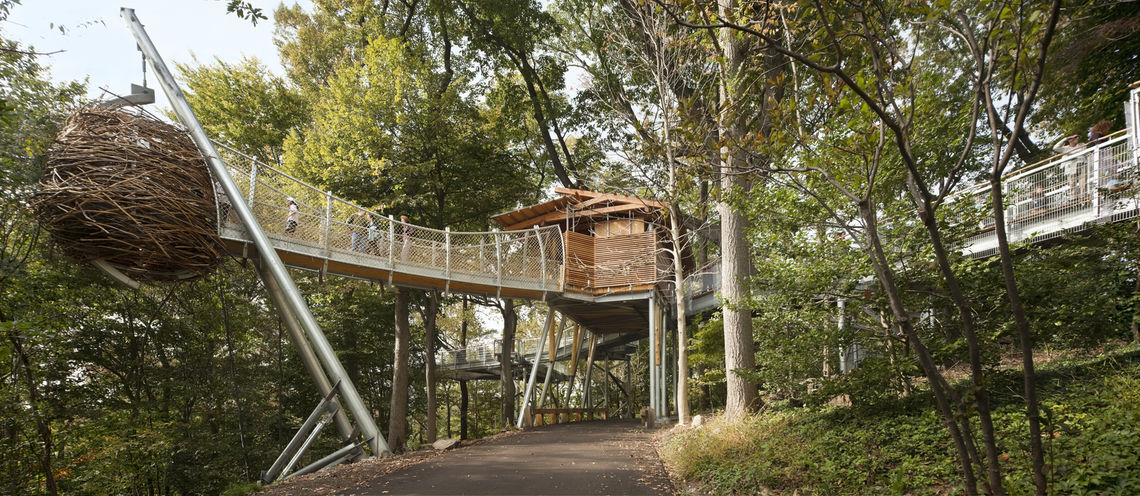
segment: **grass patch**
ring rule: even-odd
[[[706,494],[757,494],[767,490],[774,494],[957,494],[963,492],[955,451],[928,394],[918,393],[909,398],[873,410],[844,407],[790,409],[751,416],[738,423],[715,419],[700,428],[679,433],[666,442],[661,455],[686,492]],[[1093,357],[1059,361],[1039,366],[1039,394],[1043,408],[1047,470],[1053,494],[1140,495],[1140,349],[1132,347]],[[994,421],[1003,458],[1006,487],[1011,496],[1033,493],[1027,436],[1028,428],[1021,401],[1021,376],[1019,370],[1005,370],[993,374]]]

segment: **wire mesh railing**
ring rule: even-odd
[[[437,354],[436,364],[449,368],[486,366],[500,363],[502,340],[495,340],[488,344],[474,345],[454,350],[448,350]],[[539,344],[539,338],[530,338],[516,341],[512,353],[515,360],[527,361],[531,360]],[[566,349],[573,346],[573,335],[564,335],[557,347],[558,354],[566,353]],[[546,351],[544,350],[542,361],[546,361]],[[578,344],[583,347],[583,342]]]
[[[1014,172],[1003,178],[1002,185],[1005,203],[1004,220],[1009,242],[1015,243],[1029,239],[1041,240],[1057,236],[1096,221],[1116,222],[1137,216],[1137,200],[1140,195],[1135,158],[1127,135],[1120,133],[1103,142],[1064,154]],[[971,201],[976,209],[977,227],[966,240],[964,250],[974,256],[989,256],[997,250],[994,216],[990,213],[992,202],[989,185],[983,183],[954,196],[951,201]]]
[[[240,200],[248,204],[268,237],[279,244],[278,248],[306,247],[309,254],[349,263],[447,281],[458,281],[490,286],[546,291],[561,291],[563,275],[563,242],[560,230],[555,226],[515,231],[461,232],[428,228],[396,220],[391,216],[384,216],[312,186],[297,178],[217,142],[222,157],[239,188],[246,196]],[[232,200],[219,193],[219,227],[223,232],[242,233],[244,229],[231,207]]]

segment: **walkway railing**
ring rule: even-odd
[[[217,143],[232,176],[246,196],[240,200],[248,203],[277,249],[344,263],[434,279],[446,285],[453,281],[490,286],[542,291],[561,291],[563,277],[563,243],[560,231],[556,226],[516,231],[458,232],[421,227],[381,215],[321,190],[276,168],[260,162],[221,143]],[[232,200],[219,193],[218,225],[221,237],[243,241],[250,239],[229,206]],[[296,202],[295,226],[290,220],[290,198]]]
[[[1127,135],[1120,132],[1106,141],[1017,170],[1003,178],[1002,184],[1005,203],[1005,225],[1010,244],[1027,240],[1040,241],[1082,228],[1090,223],[1112,223],[1136,217],[1140,191],[1134,154]],[[962,251],[976,257],[985,257],[996,253],[997,244],[989,184],[979,184],[949,198],[951,202],[969,201],[975,209],[972,218],[976,219],[976,232],[967,239]]]
[[[500,363],[501,348],[502,340],[495,340],[489,344],[469,346],[465,348],[454,350],[448,350],[437,354],[437,363],[442,366],[450,368],[486,366]],[[536,338],[530,338],[515,342],[514,358],[528,361],[532,358],[540,340]],[[559,343],[556,349],[560,352],[567,347],[572,346],[573,336],[567,333]],[[543,353],[543,360],[547,359]]]

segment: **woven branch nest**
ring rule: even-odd
[[[46,170],[34,200],[37,217],[59,247],[70,256],[82,262],[101,259],[134,278],[150,280],[171,280],[201,277],[215,269],[223,257],[216,227],[217,219],[213,182],[205,161],[185,131],[148,115],[124,110],[89,107],[78,111],[69,118],[49,152]]]

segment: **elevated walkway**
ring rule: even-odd
[[[384,216],[322,191],[276,168],[259,162],[220,143],[216,143],[233,179],[247,196],[239,200],[248,203],[282,261],[292,267],[403,286],[479,295],[541,299],[563,290],[563,238],[557,226],[516,231],[458,232],[421,227]],[[251,246],[253,239],[230,207],[232,200],[219,193],[218,223],[220,235],[227,250],[240,257],[255,253]],[[291,198],[297,204],[296,227],[287,233]]]
[[[455,232],[421,227],[384,216],[322,191],[279,169],[260,162],[221,143],[214,142],[233,179],[245,196],[239,200],[249,205],[281,261],[291,267],[399,286],[485,296],[545,300],[548,305],[600,336],[597,351],[603,354],[630,352],[625,345],[648,336],[649,299],[654,297],[652,286],[636,291],[590,294],[566,287],[564,237],[558,225],[511,231]],[[440,367],[463,379],[498,378],[500,366],[498,344],[442,353],[439,358]],[[252,237],[234,213],[232,201],[218,190],[218,230],[227,252],[240,257],[256,256]],[[521,375],[532,363],[535,343],[521,343],[513,358]],[[568,359],[573,347],[568,341],[559,346],[556,361]],[[296,205],[295,226],[290,230],[291,199]]]
[[[1005,176],[1002,181],[1003,193],[1006,202],[1005,225],[1010,244],[1025,242],[1036,243],[1059,237],[1067,233],[1082,231],[1093,225],[1119,222],[1137,218],[1140,194],[1132,128],[1112,135],[1105,141],[1019,169]],[[950,198],[947,207],[955,207],[954,203],[965,203],[966,208],[956,210],[961,223],[974,223],[978,229],[967,239],[961,251],[975,258],[984,258],[997,254],[998,246],[995,230],[989,184],[980,184]]]

